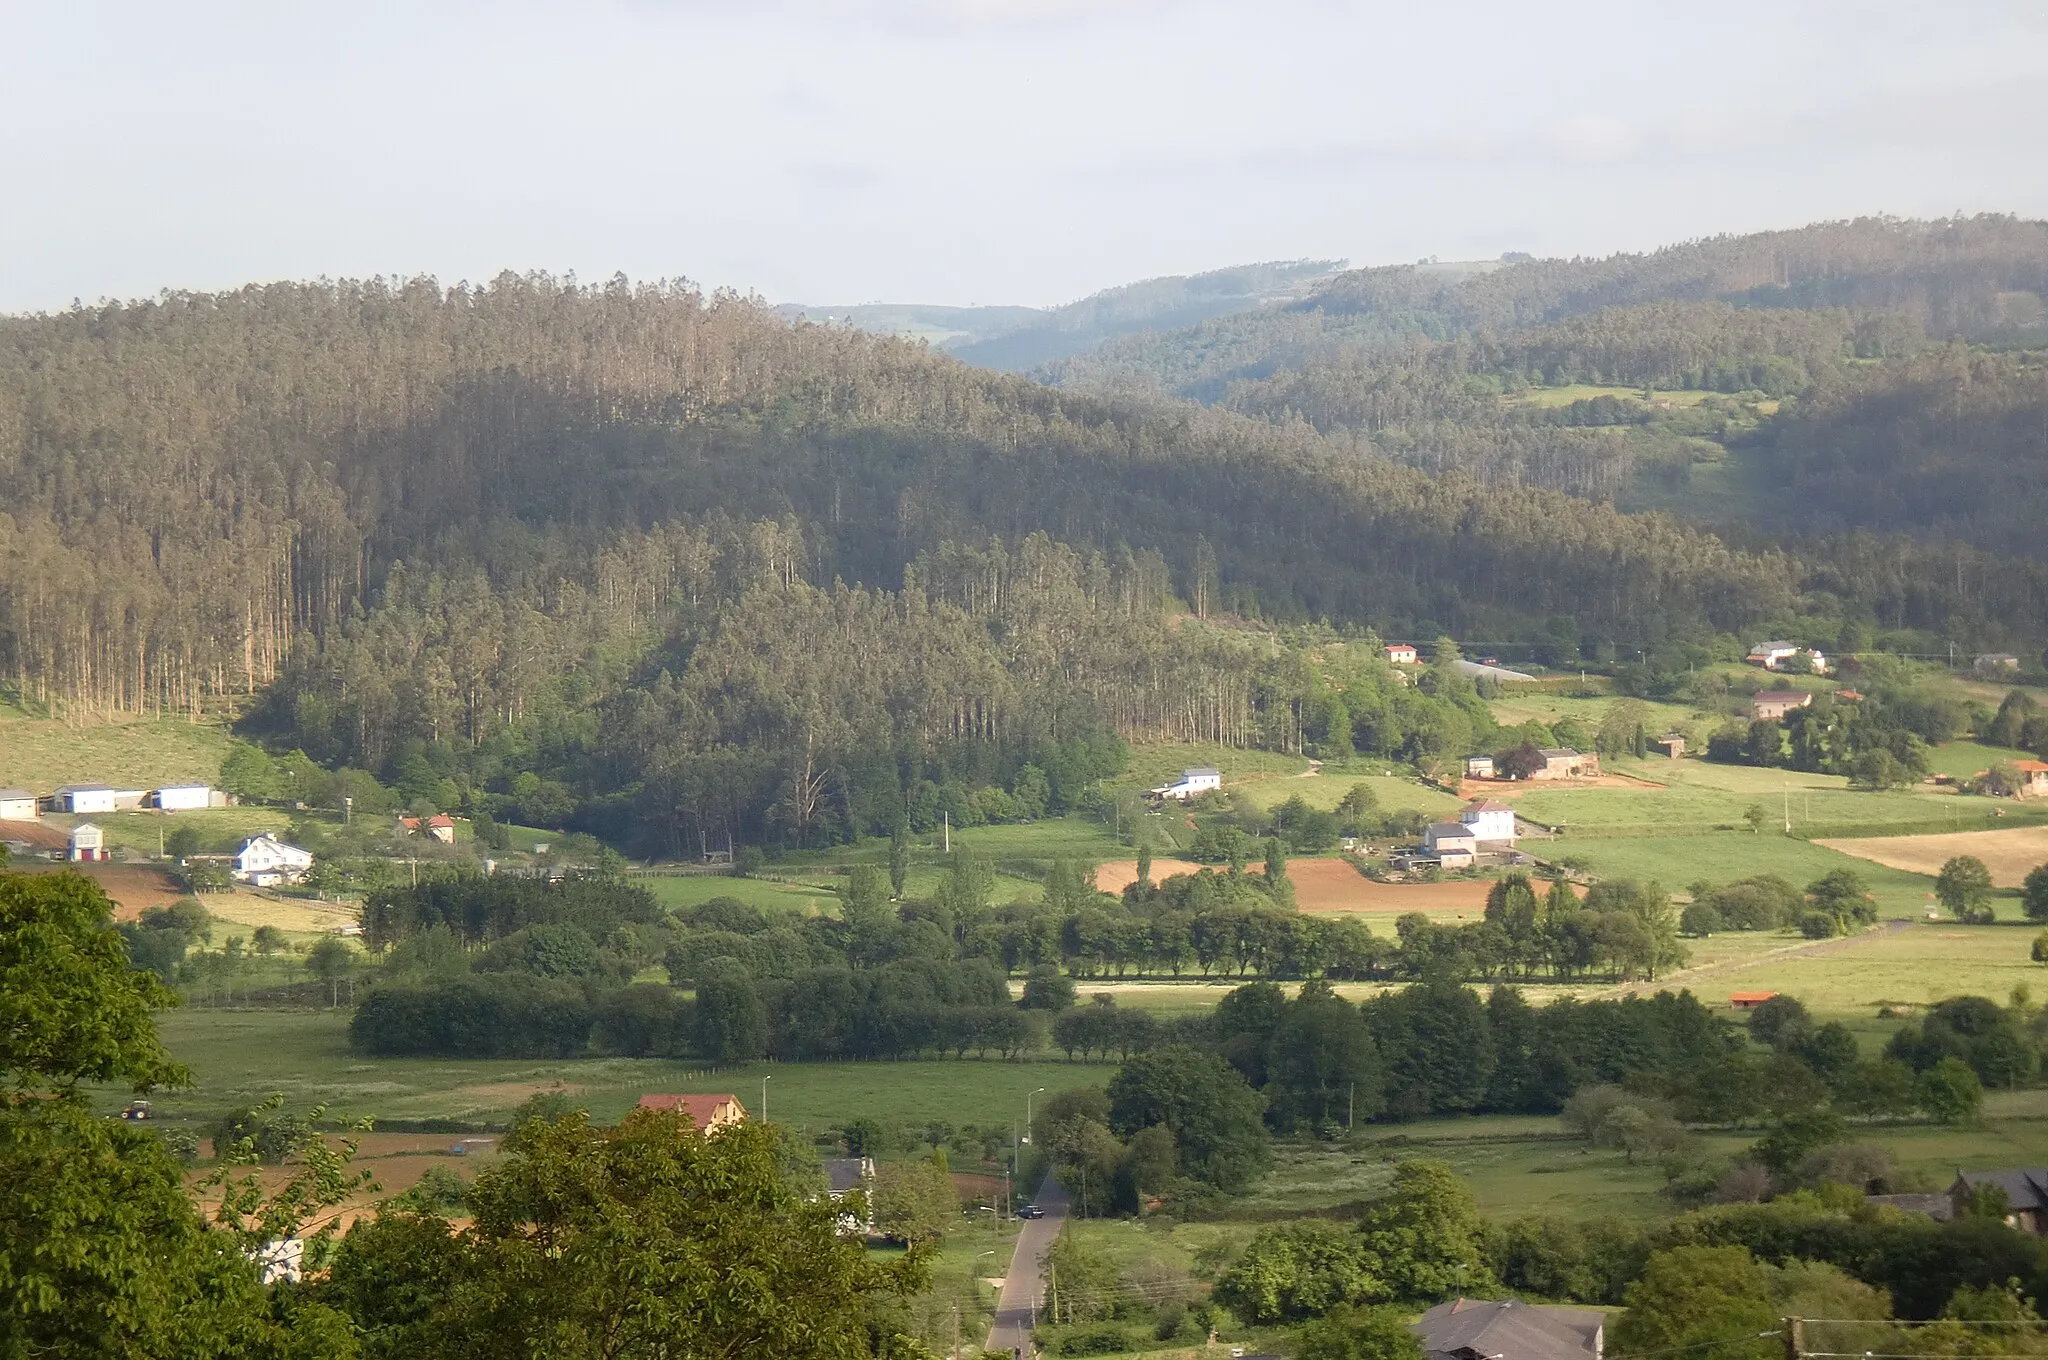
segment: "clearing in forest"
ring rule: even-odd
[[[1968,855],[1984,861],[1996,887],[2017,888],[2030,870],[2048,861],[2048,827],[2034,827],[1908,836],[1816,840],[1815,844],[1892,868],[1936,876],[1945,862],[1952,857]]]

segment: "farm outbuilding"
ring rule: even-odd
[[[154,792],[152,802],[160,811],[200,810],[225,803],[215,804],[215,791],[205,784],[178,784],[163,786]]]
[[[74,862],[98,862],[108,860],[109,854],[102,829],[91,823],[80,823],[72,828],[68,840],[67,858]]]
[[[40,816],[39,800],[32,791],[14,788],[0,788],[0,821],[19,821],[30,822],[38,820]]]

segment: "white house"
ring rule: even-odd
[[[1419,659],[1417,650],[1412,644],[1390,644],[1383,647],[1383,653],[1389,664],[1402,665],[1415,665]]]
[[[1205,792],[1219,789],[1221,784],[1220,772],[1216,768],[1203,767],[1186,769],[1180,779],[1173,783],[1150,790],[1151,796],[1185,801]]]
[[[1746,658],[1750,663],[1759,665],[1770,672],[1786,669],[1789,662],[1803,652],[1810,653],[1815,672],[1824,674],[1827,668],[1824,655],[1819,649],[1807,649],[1794,642],[1785,640],[1772,640],[1758,643],[1751,648]]]
[[[56,790],[54,800],[56,811],[74,814],[107,813],[115,810],[116,791],[110,786],[96,784],[63,786]]]
[[[246,1254],[259,1268],[261,1282],[265,1287],[281,1283],[298,1284],[303,1278],[304,1241],[297,1237],[269,1240],[260,1246],[246,1249]]]
[[[1517,836],[1515,815],[1511,807],[1501,802],[1488,800],[1471,803],[1460,812],[1459,822],[1469,829],[1475,841],[1482,844],[1501,843],[1512,846]]]
[[[263,832],[245,841],[234,857],[233,878],[257,886],[271,886],[281,883],[295,883],[303,879],[313,862],[313,856],[307,851],[279,840],[271,833]]]
[[[156,807],[164,812],[203,809],[212,806],[213,790],[207,784],[179,784],[164,786],[155,791],[154,800]]]
[[[92,823],[79,823],[72,828],[68,841],[67,858],[74,862],[91,862],[104,861],[109,858],[103,831]]]
[[[0,788],[0,821],[39,821],[39,810],[38,799],[34,793],[26,790],[13,788]]]

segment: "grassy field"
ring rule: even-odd
[[[45,793],[63,784],[95,782],[145,789],[179,781],[217,782],[223,759],[236,742],[221,725],[169,719],[88,725],[13,716],[0,719],[0,786],[18,786]]]
[[[158,1018],[171,1054],[193,1068],[197,1083],[187,1090],[163,1093],[157,1103],[166,1117],[208,1119],[281,1091],[296,1109],[324,1103],[337,1116],[502,1122],[529,1094],[559,1087],[574,1093],[601,1121],[617,1120],[648,1091],[735,1092],[750,1109],[758,1108],[763,1077],[768,1077],[772,1118],[814,1134],[863,1116],[891,1127],[937,1121],[998,1127],[1023,1118],[1026,1093],[1042,1086],[1052,1091],[1106,1081],[1114,1067],[1054,1060],[750,1065],[710,1072],[698,1064],[652,1059],[497,1060],[367,1059],[349,1052],[346,1040],[348,1010],[295,1012],[183,1008]],[[126,1093],[104,1091],[103,1102],[117,1107]]]
[[[1251,778],[1296,775],[1310,768],[1306,758],[1268,752],[1240,750],[1210,744],[1157,742],[1133,745],[1129,769],[1112,782],[1115,788],[1156,788],[1178,777],[1185,768],[1214,767],[1221,772],[1226,786],[1238,784]]]
[[[1530,387],[1504,400],[1511,404],[1560,409],[1575,402],[1607,396],[1631,400],[1641,400],[1644,388],[1585,384],[1571,384],[1557,387]],[[1689,390],[1653,390],[1652,399],[1678,408],[1697,405],[1717,393]]]
[[[1757,874],[1778,874],[1801,887],[1836,869],[1847,868],[1859,872],[1870,886],[1883,916],[1919,917],[1933,885],[1929,879],[1850,857],[1810,842],[1766,831],[1759,836],[1743,831],[1701,835],[1575,838],[1534,843],[1538,854],[1568,858],[1605,878],[1655,879],[1674,892],[1697,880],[1718,884]]]
[[[664,906],[673,909],[693,907],[717,897],[731,897],[770,912],[791,911],[803,914],[836,911],[839,899],[831,886],[837,877],[820,872],[795,882],[772,878],[740,878],[727,875],[635,875],[629,882],[648,891]]]
[[[284,835],[292,815],[279,809],[262,807],[237,807],[164,813],[136,811],[75,817],[52,816],[45,819],[52,825],[67,828],[76,821],[88,821],[104,829],[108,845],[154,857],[158,852],[161,838],[179,827],[191,827],[200,836],[200,853],[233,853],[248,836],[267,830]]]
[[[2048,969],[2028,959],[2033,930],[2009,924],[1975,927],[1925,922],[1861,939],[1852,946],[1824,953],[1767,959],[1716,975],[1714,985],[1731,990],[1774,990],[1796,995],[1813,1010],[1846,1019],[1872,1016],[1878,1006],[1889,1003],[1917,1006],[1955,995],[1981,995],[2003,1002],[2015,987],[2025,986],[2037,992],[2048,992]]]
[[[1568,717],[1589,731],[1596,729],[1608,709],[1621,700],[1615,697],[1585,698],[1567,695],[1511,690],[1490,705],[1496,720],[1504,726],[1513,726],[1532,720],[1548,725]],[[1703,717],[1704,713],[1687,705],[1652,701],[1644,701],[1652,716],[1652,726],[1682,725]]]
[[[1363,784],[1371,790],[1383,810],[1413,809],[1432,814],[1459,806],[1458,798],[1410,778],[1363,772],[1383,767],[1356,762],[1358,773],[1344,767],[1329,768],[1312,778],[1270,778],[1247,783],[1233,790],[1256,805],[1267,809],[1298,795],[1312,807],[1332,811],[1354,785]]]

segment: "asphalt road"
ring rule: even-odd
[[[1048,1174],[1034,1203],[1045,1210],[1045,1217],[1023,1223],[1004,1282],[996,1316],[987,1339],[986,1349],[999,1352],[1013,1351],[1030,1356],[1035,1303],[1043,1298],[1045,1267],[1043,1257],[1056,1238],[1067,1212],[1068,1202],[1065,1191]]]

